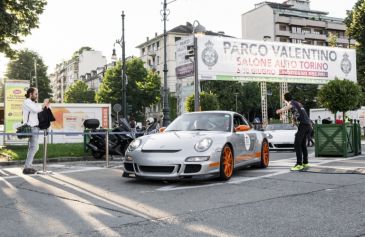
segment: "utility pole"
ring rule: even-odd
[[[35,73],[34,77],[35,81],[35,86],[38,90],[38,86],[37,73],[37,58],[34,58],[34,67]]]
[[[122,13],[122,51],[122,91],[123,101],[122,99],[123,105],[123,115],[126,120],[127,118],[127,109],[126,92],[126,81],[125,68],[126,64],[125,59],[125,42],[124,23],[125,15],[123,10]]]
[[[164,74],[163,97],[163,126],[166,127],[170,124],[170,114],[168,97],[169,89],[168,91],[167,80],[168,73],[167,62],[167,35],[166,26],[167,16],[169,15],[169,11],[167,11],[167,5],[171,3],[177,1],[175,0],[168,2],[165,0],[164,0],[163,7],[161,14],[163,16],[164,28],[164,32],[163,36],[164,42],[164,66],[163,70]]]

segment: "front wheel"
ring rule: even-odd
[[[268,140],[264,140],[262,143],[261,152],[260,167],[260,168],[264,168],[268,167],[270,158],[269,157],[269,145],[267,141]]]
[[[234,168],[234,161],[233,154],[232,150],[230,146],[226,144],[223,149],[221,156],[220,163],[220,180],[224,180],[224,181],[228,180],[232,177]]]

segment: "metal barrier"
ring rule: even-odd
[[[132,134],[129,132],[112,132],[107,129],[105,131],[101,132],[93,131],[89,130],[89,131],[85,130],[84,132],[52,132],[54,131],[49,132],[48,130],[43,130],[42,132],[36,133],[0,133],[4,136],[8,135],[9,136],[28,135],[35,134],[42,135],[42,133],[44,137],[43,146],[44,144],[43,166],[42,171],[38,171],[37,173],[42,174],[50,174],[53,172],[47,171],[47,164],[48,142],[48,136],[51,135],[51,140],[53,140],[53,136],[56,135],[69,135],[78,136],[83,135],[84,137],[84,148],[87,141],[85,137],[89,137],[93,135],[105,135],[105,155],[106,167],[109,167],[110,163],[109,154],[109,136],[111,135]],[[135,132],[134,135],[141,135],[142,133]]]

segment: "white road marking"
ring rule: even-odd
[[[266,169],[260,170],[251,170],[257,173],[257,171],[265,173],[269,173],[270,174],[254,177],[232,177],[230,181],[226,182],[219,182],[200,185],[188,186],[183,186],[178,184],[170,185],[156,189],[156,191],[171,191],[188,189],[192,189],[209,187],[216,186],[224,184],[239,184],[250,181],[262,179],[276,176],[288,173],[290,173],[289,167],[292,167],[295,163],[296,157],[290,157],[292,158],[281,159],[283,160],[270,161],[270,166]],[[336,161],[343,161],[343,158],[317,158],[322,160],[310,161],[311,164],[321,165],[329,163]],[[354,156],[356,157],[346,158],[346,160],[350,160],[355,159],[362,156]],[[314,153],[311,153],[307,156],[310,158],[314,158]],[[281,170],[277,168],[282,167]]]

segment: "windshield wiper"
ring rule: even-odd
[[[180,130],[176,130],[178,129],[174,130],[167,130],[167,132],[176,131],[182,131]]]
[[[192,129],[194,130],[190,130],[193,131],[211,131],[208,129]]]

